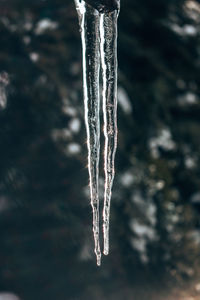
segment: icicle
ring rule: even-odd
[[[118,10],[113,10],[115,11],[104,13],[106,14],[101,15],[100,25],[101,39],[101,55],[103,74],[103,103],[104,125],[105,144],[104,161],[105,183],[103,218],[104,247],[104,254],[108,256],[109,250],[109,230],[110,208],[113,181],[115,172],[114,164],[115,156],[117,145],[117,26]]]
[[[99,75],[100,59],[99,38],[100,40],[99,25],[100,17],[98,11],[84,2],[75,1],[79,16],[82,39],[83,61],[83,73],[84,95],[85,115],[85,119],[87,134],[88,158],[88,165],[90,185],[90,189],[91,203],[93,211],[93,229],[95,245],[95,251],[97,259],[97,265],[101,265],[101,254],[99,238],[99,203],[98,188],[99,166],[100,138],[99,111]]]
[[[110,208],[111,196],[115,170],[114,167],[115,154],[117,145],[117,57],[117,21],[119,10],[119,0],[75,0],[76,8],[78,12],[82,38],[83,60],[84,101],[85,105],[85,118],[87,133],[88,157],[88,164],[90,183],[91,204],[93,209],[93,227],[95,246],[95,251],[97,258],[97,264],[100,265],[101,261],[101,252],[99,240],[99,203],[98,190],[99,168],[100,139],[99,126],[99,80],[100,50],[101,52],[101,61],[103,73],[103,103],[104,125],[105,146],[104,159],[105,185],[104,199],[103,218],[104,250],[104,254],[107,255],[109,251],[109,230]]]

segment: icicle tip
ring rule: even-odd
[[[97,257],[97,266],[100,267],[101,265],[101,256]]]

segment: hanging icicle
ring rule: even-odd
[[[101,61],[103,73],[103,106],[105,143],[104,158],[105,186],[104,198],[103,219],[104,251],[105,256],[109,253],[109,230],[110,208],[113,181],[114,177],[114,162],[117,143],[117,50],[117,20],[119,9],[119,0],[74,0],[78,14],[81,31],[83,58],[83,79],[84,95],[85,119],[87,134],[88,158],[88,163],[91,203],[93,211],[93,230],[95,246],[95,252],[97,259],[97,265],[101,265],[101,254],[99,234],[99,198],[98,191],[99,169],[100,141],[99,104],[99,69]]]
[[[104,254],[108,256],[109,250],[109,230],[110,208],[113,181],[115,172],[114,164],[116,148],[117,148],[117,23],[118,11],[114,10],[113,12],[106,13],[101,16],[101,22],[100,20],[101,28],[101,55],[103,74],[103,104],[104,126],[105,145],[104,160],[105,184],[104,198],[103,221],[104,245]]]

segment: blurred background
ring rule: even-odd
[[[114,184],[111,211],[110,244],[110,256],[104,257],[100,268],[96,266],[92,229],[92,212],[89,199],[86,136],[84,121],[82,81],[81,43],[76,10],[72,0],[0,0],[0,300],[98,300],[102,299],[155,300],[200,300],[200,98],[200,2],[193,0],[122,0],[119,21],[118,57],[119,62],[118,109],[118,148],[116,158],[116,175]],[[100,191],[102,196],[104,180],[101,156]]]

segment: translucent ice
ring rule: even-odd
[[[75,3],[79,18],[82,40],[83,62],[83,79],[84,93],[85,119],[87,134],[88,158],[88,165],[90,185],[90,191],[91,203],[93,211],[93,229],[95,245],[95,251],[97,258],[97,265],[101,265],[101,253],[99,237],[99,193],[98,189],[99,177],[100,134],[99,107],[99,78],[100,64],[102,65],[103,77],[103,103],[104,125],[105,147],[104,157],[105,185],[103,217],[104,254],[108,255],[109,249],[109,229],[110,205],[114,175],[114,162],[117,143],[117,49],[117,20],[119,8],[119,0],[102,0],[98,1],[94,0],[75,0]]]
[[[104,243],[104,253],[106,256],[109,252],[109,230],[110,208],[113,181],[115,172],[114,164],[116,148],[117,148],[117,23],[118,11],[114,10],[113,12],[107,13],[101,15],[100,27],[101,37],[101,55],[103,74],[103,103],[104,125],[105,146],[104,155],[105,188],[104,198],[103,221]]]

